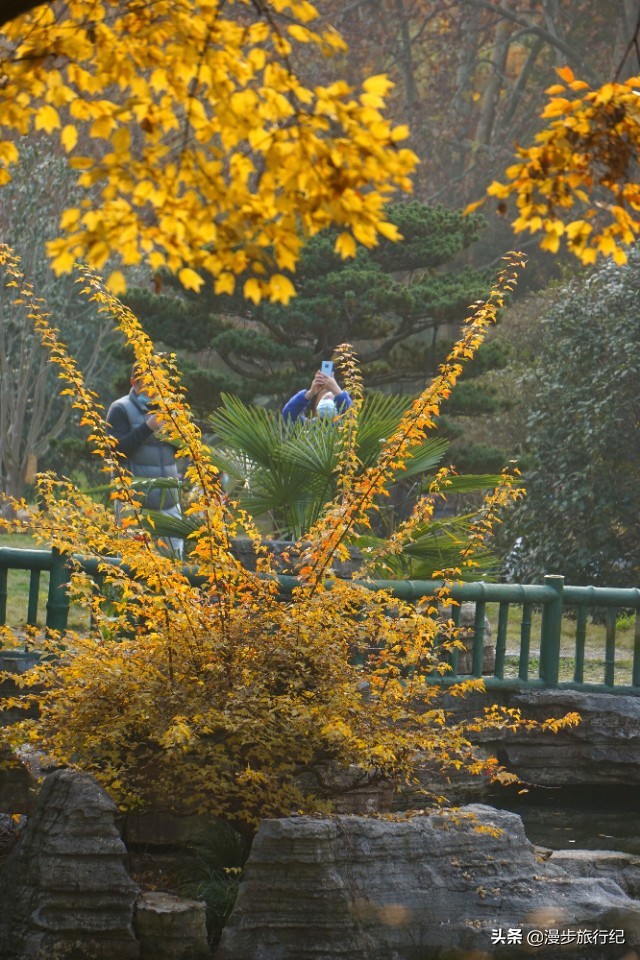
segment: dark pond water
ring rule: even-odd
[[[583,849],[618,850],[640,856],[640,788],[626,788],[618,786],[593,788],[530,788],[526,794],[519,795],[516,790],[508,788],[492,792],[486,802],[500,808],[518,813],[522,818],[527,836],[534,844],[555,849]]]

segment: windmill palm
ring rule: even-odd
[[[223,396],[223,404],[208,420],[215,437],[209,452],[212,460],[226,478],[226,485],[232,499],[257,522],[266,537],[294,541],[302,539],[338,492],[338,462],[340,436],[335,424],[326,419],[290,423],[277,412],[246,404],[235,396]],[[468,530],[476,514],[438,516],[416,528],[400,554],[385,555],[384,559],[369,565],[369,573],[381,577],[406,577],[431,580],[437,571],[459,567],[469,543]],[[361,470],[374,466],[385,440],[394,433],[406,408],[406,398],[376,393],[366,400],[358,417],[355,447]],[[412,498],[424,495],[435,472],[442,464],[449,443],[444,437],[425,437],[391,480],[397,483],[413,482]],[[149,511],[155,536],[187,538],[198,532],[200,524],[197,516],[177,518]],[[492,488],[505,479],[497,475],[454,475],[448,479],[447,494],[467,494]],[[370,553],[377,552],[394,528],[396,517],[391,509],[386,535],[373,536],[369,531],[355,531],[350,543]],[[497,562],[488,549],[475,550],[474,565],[465,575],[474,579],[491,573]],[[134,485],[144,486],[148,481],[135,480]]]
[[[289,423],[277,412],[250,405],[235,397],[224,395],[222,406],[208,419],[215,438],[209,456],[226,478],[225,485],[233,500],[259,523],[266,537],[294,541],[302,539],[338,492],[338,458],[341,437],[334,422],[324,419]],[[400,554],[387,556],[369,570],[377,575],[431,579],[436,571],[458,567],[469,542],[466,535],[474,514],[439,516],[416,529]],[[406,409],[406,398],[376,393],[366,400],[358,418],[355,447],[361,470],[374,466],[386,438],[394,433]],[[442,464],[449,442],[443,437],[425,437],[393,479],[398,483],[414,482],[410,494],[414,501],[428,488],[430,478]],[[155,535],[187,538],[199,529],[198,517],[170,517],[158,512],[150,512]],[[447,494],[465,494],[490,489],[500,482],[501,476],[486,474],[449,477]],[[474,578],[489,573],[496,563],[493,555],[487,550],[476,553],[474,566],[468,575]],[[351,544],[368,551],[377,551],[386,538],[356,531]],[[395,517],[392,509],[386,534],[393,533]]]
[[[260,523],[266,535],[293,541],[302,539],[338,491],[338,459],[340,436],[335,424],[325,419],[289,423],[277,412],[249,405],[234,397],[224,396],[222,405],[209,419],[215,438],[210,458],[228,478],[229,489],[238,504]],[[381,574],[429,579],[435,571],[457,566],[468,544],[466,535],[472,515],[440,517],[416,530],[400,556],[386,558],[377,571]],[[407,398],[373,393],[365,402],[358,418],[355,448],[362,471],[375,465],[385,439],[393,434],[406,410]],[[446,438],[430,436],[424,439],[394,478],[396,482],[414,481],[413,496],[420,496],[428,487],[429,479],[442,464],[448,445]],[[498,475],[452,476],[448,493],[463,494],[493,488],[501,479]],[[352,543],[356,546],[375,549],[385,538],[355,533]],[[493,557],[486,551],[473,571],[474,577],[492,567]]]
[[[229,477],[230,487],[240,506],[258,520],[262,520],[266,531],[279,538],[296,540],[303,537],[320,515],[324,506],[335,497],[338,487],[337,467],[340,437],[334,422],[321,418],[310,421],[287,422],[279,413],[247,405],[237,398],[225,396],[221,407],[208,420],[216,438],[211,456],[214,463]],[[375,464],[383,442],[397,427],[407,403],[402,398],[376,394],[366,401],[358,419],[356,442],[357,456],[363,470]],[[402,475],[408,477],[437,468],[447,448],[447,441],[441,438],[428,438]]]

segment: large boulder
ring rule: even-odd
[[[612,850],[563,849],[551,852],[548,864],[559,866],[565,873],[575,877],[607,877],[615,881],[631,898],[640,900],[640,857],[624,852]]]
[[[562,716],[570,711],[580,713],[581,721],[578,726],[562,730],[555,734],[536,732],[487,731],[479,735],[486,741],[490,741],[501,762],[525,781],[546,786],[621,784],[628,786],[640,784],[640,697],[630,695],[595,693],[565,689],[510,692],[500,699],[509,706],[521,709],[524,716],[539,720]]]
[[[206,906],[204,902],[179,898],[171,894],[157,891],[141,893],[137,901],[135,925],[141,944],[141,960],[207,960],[211,955],[207,937],[206,916]]]
[[[123,859],[125,849],[115,823],[117,808],[93,777],[66,770],[57,770],[45,778],[34,814],[19,841],[8,856],[0,875],[0,957],[4,960],[111,960],[140,960],[140,947],[133,930],[133,911],[139,889],[126,872]]]
[[[224,931],[214,960],[419,960],[535,956],[541,960],[558,960],[560,937],[564,938],[561,955],[568,960],[616,960],[640,945],[640,903],[630,899],[610,878],[572,878],[558,865],[548,865],[526,838],[519,816],[474,804],[458,811],[442,812],[395,821],[343,816],[328,818],[300,817],[263,821],[255,838],[236,905]],[[544,941],[532,951],[526,939],[540,930]],[[610,942],[603,936],[597,932],[612,931]]]

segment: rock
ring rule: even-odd
[[[568,712],[578,712],[582,720],[578,726],[553,734],[532,732],[482,734],[483,739],[493,741],[500,760],[524,780],[547,786],[569,786],[583,784],[621,783],[628,786],[640,784],[640,697],[628,695],[584,692],[564,689],[513,692],[506,697],[507,706],[521,708],[524,716],[539,720],[562,716]]]
[[[370,815],[399,808],[406,809],[408,804],[406,795],[400,796],[398,784],[382,779],[374,773],[353,765],[346,767],[327,762],[314,765],[303,773],[295,777],[294,783],[302,792],[332,801],[332,811],[342,814]]]
[[[72,960],[139,960],[140,949],[133,930],[133,909],[139,889],[126,872],[123,861],[125,849],[115,825],[116,807],[93,777],[68,770],[58,770],[45,778],[35,811],[19,842],[10,853],[0,874],[0,957],[4,960]]]
[[[573,877],[581,877],[594,878],[607,877],[617,883],[626,894],[633,899],[640,900],[640,857],[627,853],[615,851],[569,849],[553,851],[549,858],[549,864],[558,866],[566,873]]]
[[[0,814],[0,858],[6,857],[19,839],[26,825],[26,817],[22,816],[15,817],[7,814]]]
[[[558,948],[552,944],[531,950],[527,945],[498,948],[492,942],[497,931],[520,930],[524,940],[533,929],[575,931],[592,929],[624,931],[625,944],[564,945],[560,954],[567,960],[616,960],[640,946],[640,904],[632,900],[609,878],[577,878],[537,857],[534,846],[526,839],[520,817],[479,804],[457,810],[396,821],[340,816],[332,818],[299,817],[263,821],[256,836],[235,907],[224,931],[214,960],[440,960],[457,958],[524,957],[534,953],[537,960],[558,960]]]
[[[203,960],[212,956],[207,939],[206,916],[206,904],[201,901],[182,899],[164,892],[144,892],[137,899],[135,927],[141,946],[141,960]]]
[[[457,673],[463,675],[472,673],[476,607],[475,603],[462,603],[460,609],[460,616],[458,637],[465,645],[465,649],[459,651]],[[485,616],[484,621],[482,674],[493,674],[495,669],[495,645],[491,638],[492,629],[489,619]]]
[[[7,747],[3,745],[0,749],[0,812],[7,815],[32,813],[34,806],[34,801],[37,791],[37,784],[28,766]]]

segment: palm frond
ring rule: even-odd
[[[333,476],[336,464],[339,436],[334,424],[330,421],[324,420],[319,420],[303,425],[304,431],[296,431],[290,438],[283,443],[278,455],[281,459],[286,460],[306,470],[311,474],[321,476],[330,481]]]
[[[201,529],[202,524],[197,516],[184,516],[178,517],[158,511],[148,510],[143,513],[141,519],[142,525],[155,535],[185,539],[197,531]]]
[[[224,447],[242,450],[247,457],[264,467],[268,468],[276,455],[281,444],[286,438],[286,424],[280,414],[265,410],[259,407],[247,405],[237,398],[227,395],[222,395],[223,405],[210,416],[209,423]]]
[[[357,442],[358,456],[365,467],[372,466],[377,460],[383,444],[395,431],[408,405],[407,398],[377,393],[370,396],[366,399],[358,420]]]
[[[246,405],[236,397],[223,396],[223,406],[211,416],[210,422],[218,441],[211,451],[212,461],[239,485],[234,492],[240,506],[257,520],[267,521],[273,532],[288,537],[302,537],[322,514],[324,507],[336,495],[340,434],[335,423],[327,420],[300,420],[294,423],[284,420],[280,413]],[[453,565],[466,543],[464,535],[469,523],[465,518],[445,517],[431,522],[427,531],[414,533],[399,563],[422,571],[430,565],[435,569]],[[364,470],[376,464],[385,443],[396,430],[408,406],[407,398],[383,394],[372,394],[365,401],[357,423],[356,454]],[[434,473],[442,464],[449,442],[446,438],[428,436],[413,447],[405,469],[397,472],[393,481]],[[502,479],[496,475],[462,476],[451,475],[443,494],[466,493],[495,487]]]
[[[397,480],[404,477],[410,478],[423,473],[431,473],[440,467],[449,444],[447,438],[437,437],[427,437],[420,446],[412,448],[412,457],[406,460],[405,468],[396,474]]]

